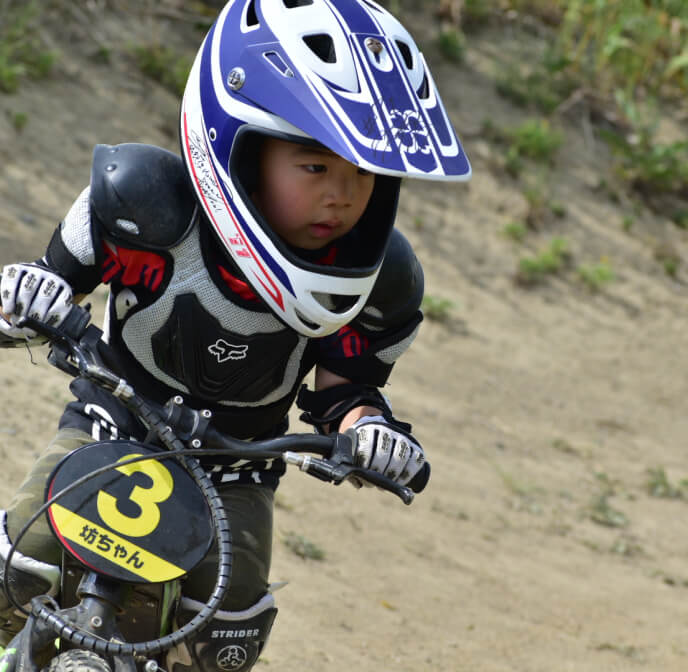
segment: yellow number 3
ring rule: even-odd
[[[143,537],[153,532],[160,522],[160,511],[157,504],[169,498],[173,490],[173,479],[170,471],[157,460],[146,460],[115,468],[128,476],[136,472],[142,472],[152,480],[152,485],[149,489],[136,485],[128,498],[140,507],[140,514],[134,518],[121,513],[117,507],[117,498],[101,490],[97,497],[97,510],[104,523],[116,531],[131,537]],[[131,454],[120,458],[120,462],[136,457],[140,454]]]

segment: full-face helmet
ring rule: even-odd
[[[196,194],[221,244],[252,288],[279,318],[303,335],[316,337],[331,334],[350,321],[362,310],[375,282],[393,226],[401,177],[435,180],[467,180],[470,176],[470,165],[455,134],[426,63],[409,33],[390,13],[371,0],[229,0],[201,45],[188,79],[181,110],[181,148]],[[318,264],[288,245],[269,227],[250,197],[256,174],[256,140],[266,135],[302,143],[318,143],[357,166],[375,174],[375,186],[365,213],[351,232],[357,254],[333,265]]]

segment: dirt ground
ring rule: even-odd
[[[474,166],[474,177],[468,186],[407,184],[398,221],[425,267],[427,295],[454,303],[443,321],[427,320],[412,350],[400,361],[386,390],[399,417],[411,420],[432,461],[433,479],[411,507],[379,491],[327,486],[293,471],[279,488],[272,578],[289,584],[277,593],[279,616],[258,670],[516,672],[682,672],[688,668],[688,567],[687,502],[680,487],[688,473],[685,356],[681,355],[688,323],[683,271],[670,278],[657,260],[657,249],[670,246],[682,260],[686,251],[686,234],[645,211],[635,214],[633,228],[621,226],[626,210],[596,190],[610,159],[581,123],[561,119],[568,140],[544,178],[554,197],[566,206],[566,216],[546,223],[519,245],[500,233],[506,224],[526,217],[523,184],[494,169],[499,152],[476,132],[486,116],[500,124],[519,122],[525,115],[496,96],[492,77],[495,62],[509,56],[509,43],[488,33],[471,40],[465,65],[452,67],[429,54],[435,76]],[[91,149],[95,143],[148,142],[176,149],[176,98],[138,75],[122,48],[107,66],[90,63],[94,37],[113,46],[145,35],[149,27],[137,17],[106,13],[88,29],[82,21],[50,33],[63,57],[51,79],[23,84],[17,95],[0,97],[0,263],[40,257],[54,227],[88,180]],[[50,437],[63,403],[68,400],[67,379],[47,365],[43,349],[0,352],[0,505],[6,504],[26,469]],[[601,292],[591,293],[578,281],[574,268],[530,290],[513,282],[518,261],[556,236],[567,238],[576,265],[608,259],[617,279]],[[291,534],[301,536],[325,552],[322,560],[300,558],[285,543]],[[659,497],[648,488],[664,474],[675,497]],[[420,14],[408,21],[425,38],[433,26]],[[14,113],[29,115],[21,134],[10,123]]]

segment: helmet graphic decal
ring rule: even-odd
[[[204,204],[206,213],[210,218],[217,233],[228,248],[238,257],[253,260],[257,269],[252,270],[254,277],[283,312],[284,306],[282,294],[272,278],[266,271],[248,242],[227,201],[233,197],[228,191],[227,198],[222,190],[228,188],[218,180],[209,158],[206,142],[193,131],[189,132],[185,109],[182,113],[184,132],[183,140],[187,149],[187,155],[196,190]],[[213,215],[213,211],[223,213],[228,212],[235,227],[234,236],[221,226]],[[283,277],[285,286],[289,287],[288,279],[277,267]],[[259,247],[260,242],[251,236]]]

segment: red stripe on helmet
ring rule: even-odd
[[[222,199],[235,226],[236,232],[240,237],[243,243],[267,280],[269,285],[254,271],[253,272],[256,278],[265,289],[281,310],[284,311],[284,301],[281,292],[263,266],[245,237],[227,201],[211,162],[209,160],[209,164]],[[185,148],[188,160],[194,180],[197,186],[197,191],[200,195],[205,205],[205,211],[209,215],[218,234],[226,245],[227,249],[230,249],[230,245],[223,233],[212,213],[199,182],[191,154],[189,142],[187,117],[184,104],[183,118],[184,124],[184,134]]]

